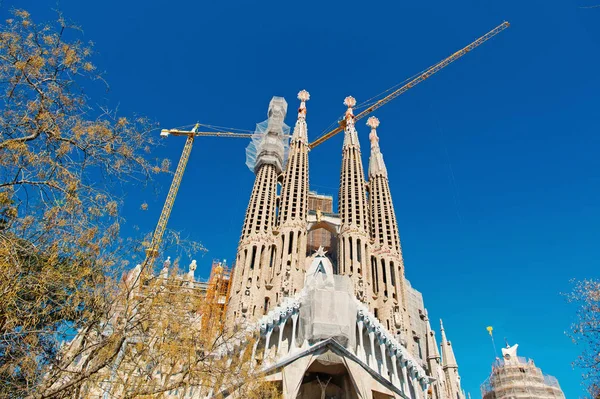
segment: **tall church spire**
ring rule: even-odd
[[[270,297],[265,291],[265,286],[271,276],[276,253],[276,246],[273,233],[276,219],[276,207],[278,178],[281,173],[284,156],[283,131],[285,117],[287,110],[287,102],[281,97],[273,97],[269,105],[267,131],[258,138],[257,155],[254,170],[256,176],[247,209],[236,259],[232,291],[227,311],[228,315],[227,320],[235,324],[239,318],[256,319],[269,309],[271,301]]]
[[[366,123],[371,129],[370,135],[371,149],[369,164],[369,191],[370,238],[373,243],[371,255],[371,265],[373,306],[378,308],[381,318],[392,332],[403,334],[406,340],[410,335],[410,323],[405,282],[404,267],[397,223],[389,186],[388,175],[379,144],[377,129],[381,122],[375,117],[370,117]]]
[[[370,117],[367,122],[367,125],[372,128],[369,136],[371,144],[371,153],[369,163],[370,199],[371,221],[371,237],[377,246],[386,247],[396,253],[401,255],[401,248],[396,218],[390,191],[387,171],[379,145],[379,138],[376,130],[380,123],[378,119],[374,117]]]
[[[306,90],[302,90],[297,94],[300,101],[297,121],[291,138],[290,149],[282,186],[280,198],[280,206],[278,219],[279,241],[279,252],[273,278],[281,279],[281,286],[282,296],[288,296],[303,283],[303,271],[306,254],[306,241],[307,237],[306,224],[308,209],[308,193],[309,189],[308,166],[308,141],[306,115],[307,111],[306,104],[310,97]]]
[[[365,276],[369,257],[368,250],[368,219],[366,193],[366,187],[358,137],[354,122],[353,108],[357,101],[350,96],[345,99],[344,103],[347,107],[345,118],[344,141],[342,153],[342,165],[338,201],[338,206],[341,222],[339,240],[339,256],[338,267],[340,274],[350,275],[355,285],[355,292],[359,299],[366,301]]]

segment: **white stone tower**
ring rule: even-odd
[[[431,395],[435,398],[445,398],[446,386],[446,381],[445,376],[441,362],[441,357],[438,348],[437,342],[435,337],[435,333],[431,328],[431,327],[427,314],[425,319],[426,325],[426,333],[427,337],[426,344],[426,351],[427,367],[430,375],[433,379],[431,386]]]
[[[300,101],[297,121],[291,138],[289,154],[283,180],[281,192],[277,227],[279,235],[278,242],[278,254],[274,279],[274,285],[280,288],[280,295],[287,297],[303,287],[306,254],[307,238],[308,194],[309,189],[308,166],[308,138],[306,116],[306,102],[310,97],[306,90],[302,90],[297,94]]]
[[[379,125],[379,120],[371,116],[366,123],[371,129],[370,135],[371,149],[369,164],[369,197],[370,237],[372,241],[371,260],[371,268],[372,308],[378,308],[378,315],[389,331],[398,334],[402,334],[403,339],[408,339],[410,326],[404,274],[404,266],[397,223],[390,191],[387,171],[379,145],[379,138],[376,130]]]
[[[309,208],[309,198],[317,198],[309,190],[309,150],[306,103],[310,95],[304,90],[297,95],[300,102],[297,120],[290,141],[286,164],[287,128],[283,121],[288,106],[282,98],[274,97],[269,106],[269,120],[258,125],[249,152],[248,164],[256,176],[249,202],[238,248],[226,319],[229,328],[255,328],[260,335],[252,348],[252,361],[275,381],[282,381],[284,397],[311,397],[319,386],[315,378],[331,379],[326,395],[344,394],[359,398],[464,399],[454,353],[442,329],[442,357],[439,352],[420,293],[410,286],[405,277],[401,243],[389,185],[388,174],[379,143],[377,118],[369,118],[370,157],[367,183],[363,168],[359,141],[353,111],[356,101],[352,96],[345,99],[344,134],[337,215],[332,209]],[[320,239],[330,252],[307,244],[309,233],[314,235],[318,230],[327,231]]]
[[[341,223],[339,232],[338,265],[339,274],[348,276],[352,279],[357,297],[366,304],[371,302],[370,297],[367,297],[368,273],[369,245],[369,219],[367,207],[366,188],[359,141],[354,121],[353,108],[356,104],[356,100],[350,96],[345,99],[344,103],[347,107],[345,119],[344,139],[342,153],[342,163],[338,202],[338,209]]]
[[[266,133],[262,136],[257,149],[257,155],[254,170],[256,176],[245,218],[240,241],[236,258],[233,286],[227,311],[227,318],[233,322],[239,318],[256,318],[264,314],[274,300],[272,293],[267,291],[271,278],[277,250],[274,233],[276,218],[276,204],[278,179],[283,169],[284,156],[283,129],[284,120],[287,110],[287,102],[281,97],[273,97],[269,105]]]

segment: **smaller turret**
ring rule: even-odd
[[[458,365],[450,341],[447,340],[442,320],[440,319],[442,342],[442,368],[444,372],[446,381],[446,392],[450,398],[465,399],[464,393],[461,387],[460,376],[458,372]]]
[[[451,343],[451,342],[447,340],[442,320],[440,319],[441,332],[442,340],[442,355],[443,365],[444,369],[449,368],[456,368],[458,367]]]

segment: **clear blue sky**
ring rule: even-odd
[[[568,398],[581,396],[579,373],[570,366],[579,351],[564,334],[575,313],[559,294],[569,290],[571,278],[598,277],[597,247],[600,236],[600,151],[598,97],[600,90],[600,9],[583,9],[595,0],[559,1],[546,0],[394,1],[171,1],[60,0],[58,8],[84,28],[84,37],[96,43],[96,63],[105,70],[112,89],[93,100],[118,105],[123,114],[137,113],[149,116],[166,128],[200,122],[246,129],[265,119],[268,102],[273,95],[283,96],[290,102],[287,124],[294,125],[297,91],[307,88],[312,97],[308,105],[309,136],[315,138],[344,111],[343,98],[350,94],[362,101],[434,63],[506,20],[513,25],[505,32],[377,112],[381,144],[388,167],[409,279],[423,294],[433,322],[442,317],[456,351],[465,390],[479,398],[479,384],[487,377],[494,354],[485,326],[494,325],[498,347],[505,338],[521,345],[520,355],[534,358],[545,372],[557,376]],[[245,140],[215,139],[197,140],[169,225],[204,243],[210,252],[199,261],[198,275],[207,275],[212,257],[233,259],[254,175],[244,165]],[[311,189],[337,195],[342,139],[340,135],[313,151],[310,157]],[[149,191],[128,193],[126,215],[130,223],[152,230],[168,187],[168,178],[162,179],[163,191],[157,196]],[[4,0],[1,13],[13,6],[26,7],[38,21],[50,18],[56,1]],[[169,138],[159,152],[176,162],[184,143],[179,138]],[[361,125],[359,131],[364,150],[368,147],[368,129]],[[145,214],[138,207],[144,199],[151,207]]]

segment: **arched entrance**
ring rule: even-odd
[[[359,399],[359,398],[349,373],[340,357],[331,351],[327,351],[317,357],[305,372],[297,398],[306,399]]]

